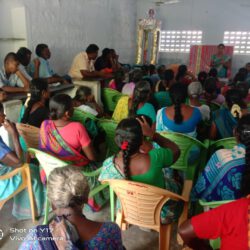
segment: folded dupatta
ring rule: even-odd
[[[82,154],[67,144],[62,137],[56,127],[53,121],[51,120],[45,120],[42,124],[40,130],[40,137],[39,148],[44,151],[45,151],[50,154],[60,159],[76,166],[86,166],[90,162],[87,157],[86,157]]]

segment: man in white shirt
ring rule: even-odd
[[[90,44],[87,48],[85,52],[81,52],[77,55],[75,57],[71,66],[69,73],[69,75],[73,78],[77,79],[88,78],[107,77],[107,73],[100,71],[99,72],[95,70],[94,63],[98,55],[99,48],[98,46],[94,44]]]
[[[6,55],[6,56],[4,60],[4,65],[2,69],[0,71],[0,88],[1,88],[6,92],[13,92],[11,93],[20,92],[25,92],[29,91],[29,86],[30,82],[18,68],[19,64],[19,62],[16,54],[12,52],[11,52]]]
[[[27,66],[30,64],[31,56],[32,53],[28,48],[22,47],[16,52],[17,56],[19,63],[20,63],[18,68],[21,73],[30,81],[32,80],[32,77],[28,74],[27,70]]]

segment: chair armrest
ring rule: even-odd
[[[10,172],[2,176],[0,176],[0,180],[10,179],[12,177],[18,174],[19,173],[24,171],[27,166],[24,166],[17,168]]]
[[[94,177],[100,175],[102,168],[101,166],[100,168],[99,168],[96,170],[89,172],[82,171],[82,173],[85,175],[83,176],[90,177]]]
[[[182,197],[184,198],[187,203],[189,200],[190,195],[193,183],[193,181],[191,180],[185,180],[182,193]]]

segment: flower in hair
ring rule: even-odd
[[[127,150],[129,142],[128,144],[128,141],[123,141],[121,145],[121,149],[123,150]]]

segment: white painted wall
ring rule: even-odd
[[[67,73],[74,56],[79,52],[85,49],[89,43],[97,43],[101,50],[106,47],[115,48],[120,56],[120,61],[126,63],[134,62],[135,47],[136,0],[0,0],[0,37],[6,36],[13,37],[13,33],[11,15],[11,9],[18,7],[24,6],[26,10],[27,36],[28,47],[33,51],[38,43],[48,43],[52,53],[51,64],[57,73]],[[0,46],[0,57],[1,61],[7,52],[3,42]]]
[[[224,33],[227,30],[250,31],[249,19],[250,17],[250,0],[180,0],[180,3],[169,5],[162,5],[158,7],[152,2],[157,0],[138,0],[137,5],[137,20],[145,16],[148,10],[153,7],[156,11],[156,17],[162,21],[162,30],[203,30],[203,44],[218,44],[222,42]],[[177,53],[160,53],[159,63],[169,64],[170,63],[188,63],[189,58],[189,54]],[[233,69],[234,71],[250,60],[250,56],[242,55],[235,55],[233,59]]]

